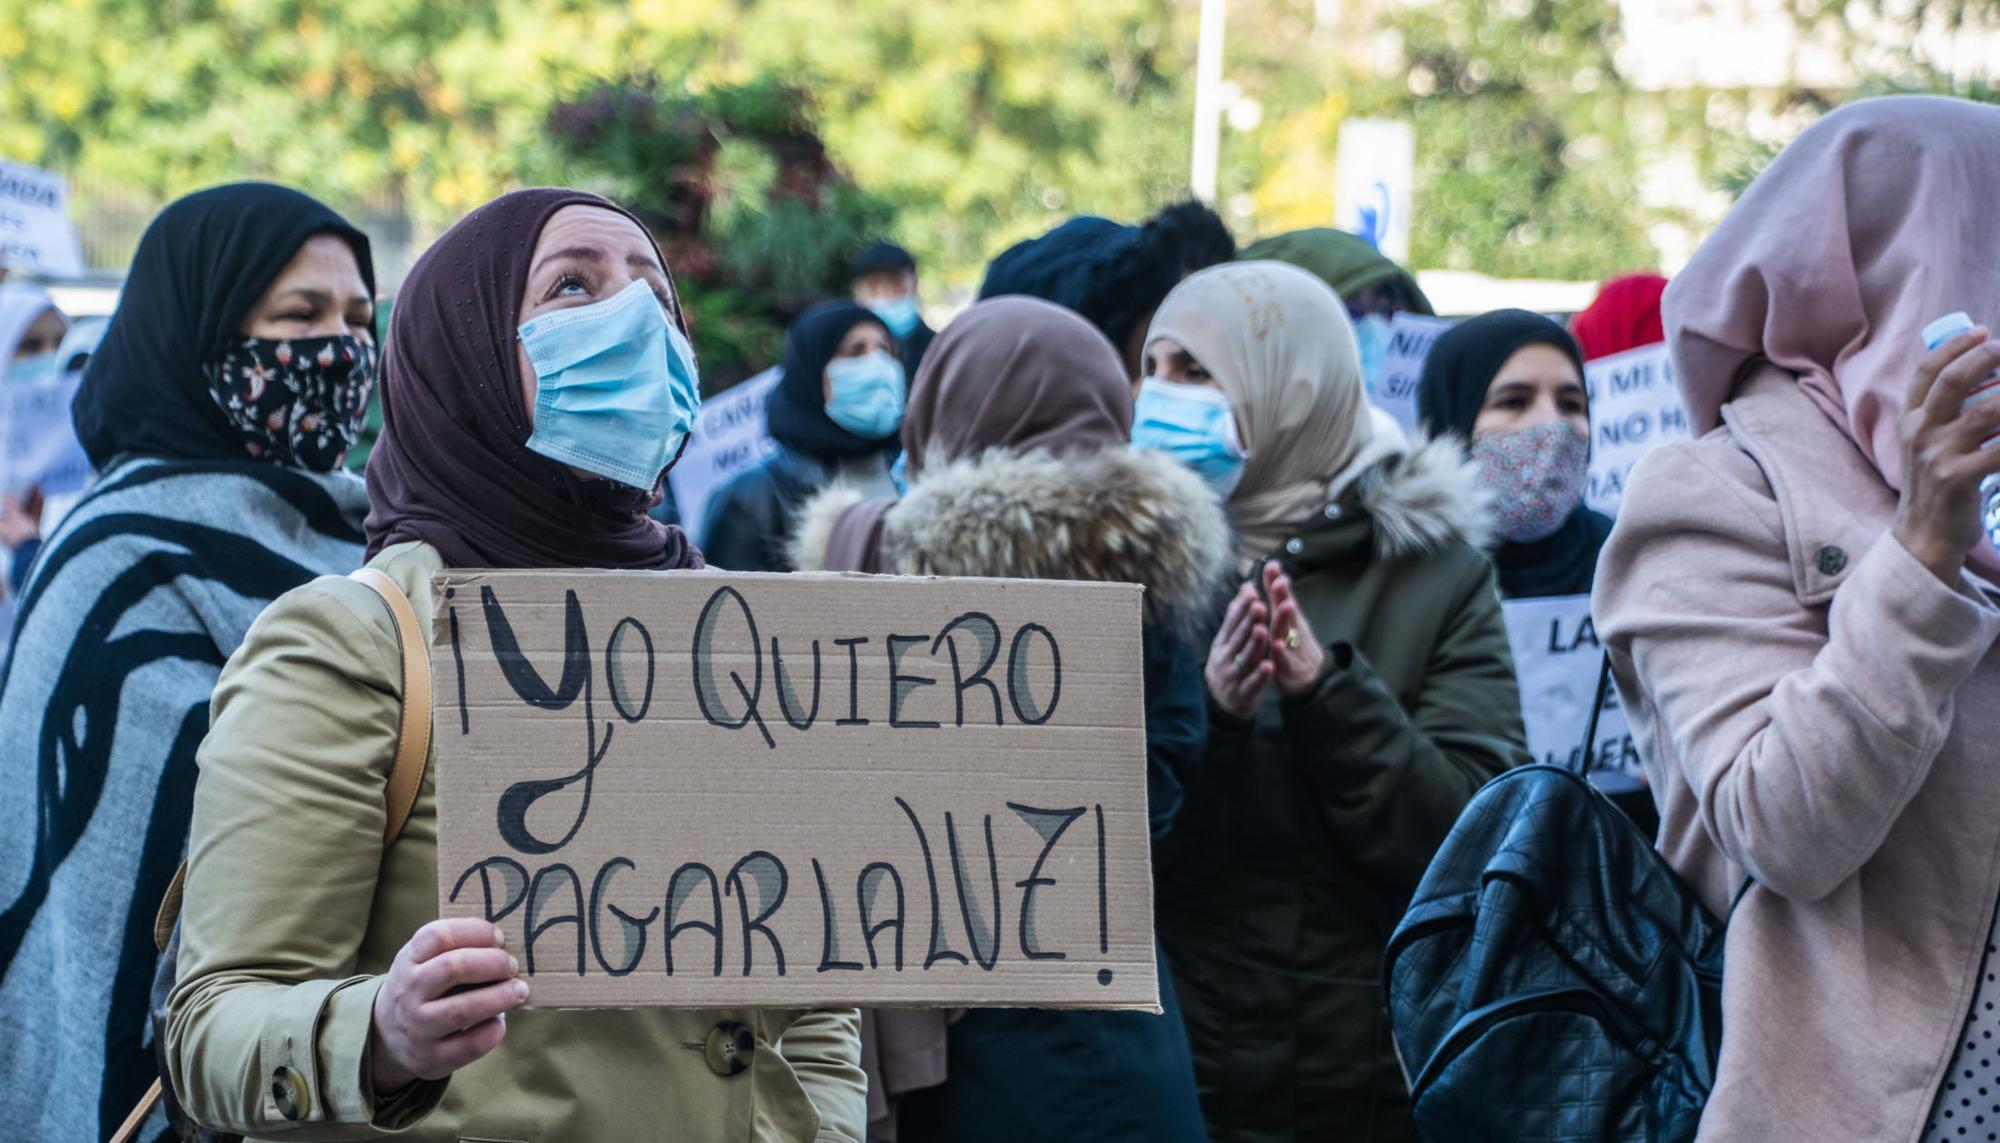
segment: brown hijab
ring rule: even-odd
[[[1056,452],[1130,441],[1132,409],[1130,382],[1116,350],[1098,329],[1067,308],[1024,296],[1006,296],[975,304],[935,339],[909,392],[902,431],[907,479],[915,485],[926,465],[943,465],[993,449],[1024,452],[1040,449]],[[886,550],[886,516],[894,500],[875,500],[858,504],[842,515],[830,534],[825,566],[830,570],[894,571]]]
[[[382,372],[383,431],[367,466],[367,482],[373,507],[366,521],[369,557],[401,541],[423,540],[439,548],[447,565],[457,567],[580,567],[663,569],[703,566],[700,554],[678,528],[661,525],[647,516],[658,492],[580,478],[565,466],[526,449],[531,427],[523,396],[516,345],[522,297],[537,240],[548,219],[562,207],[585,204],[631,215],[599,196],[572,190],[542,188],[511,192],[479,208],[446,232],[415,265],[396,301]],[[685,330],[676,294],[673,319]]]

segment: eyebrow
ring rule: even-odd
[[[1496,379],[1488,385],[1490,390],[1495,391],[1514,389],[1531,389],[1540,386],[1541,378],[1517,378]],[[1560,390],[1570,390],[1585,391],[1586,387],[1581,381],[1564,380],[1557,385]]]
[[[539,260],[531,271],[531,275],[539,272],[551,262],[560,259],[574,259],[584,261],[602,262],[606,260],[606,253],[600,248],[588,246],[572,246],[555,251]],[[630,253],[626,259],[628,266],[640,267],[664,274],[665,270],[653,256],[642,253]]]
[[[331,308],[336,302],[334,296],[326,291],[309,287],[297,286],[288,289],[279,294],[277,300],[281,301],[295,296],[317,306]],[[373,310],[374,300],[363,293],[351,295],[343,305],[351,305],[357,302],[365,302]]]

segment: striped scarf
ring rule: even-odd
[[[115,464],[47,541],[19,600],[11,658],[0,681],[0,957],[0,1122],[27,1138],[99,1139],[117,1125],[155,1076],[146,1008],[155,965],[151,919],[183,850],[191,813],[198,747],[208,727],[208,703],[222,667],[267,602],[321,574],[345,574],[360,564],[366,494],[360,480],[253,462],[135,460]]]

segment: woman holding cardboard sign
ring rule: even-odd
[[[1215,1140],[1412,1140],[1404,1081],[1391,1051],[1380,983],[1381,950],[1435,850],[1479,785],[1526,757],[1515,682],[1490,563],[1480,551],[1484,520],[1475,472],[1448,441],[1421,442],[1410,452],[1372,427],[1349,320],[1339,299],[1319,279],[1281,262],[1245,262],[1201,272],[1181,284],[1154,317],[1146,357],[1174,402],[1140,399],[1139,420],[1181,418],[1182,410],[1223,402],[1241,470],[1229,493],[1246,580],[1228,604],[1208,652],[1210,737],[1179,822],[1158,849],[1158,923],[1185,1009],[1210,1132]]]
[[[1225,586],[1229,535],[1221,507],[1196,476],[1167,458],[1131,449],[1129,381],[1109,340],[1070,310],[1036,299],[1006,296],[974,305],[933,342],[912,391],[903,436],[911,488],[903,500],[865,500],[853,490],[832,490],[808,505],[793,550],[801,569],[1144,583],[1148,589],[1143,659],[1151,827],[1157,838],[1182,806],[1182,783],[1200,755],[1203,731],[1201,689],[1196,655],[1181,637]],[[969,1012],[945,1030],[943,1013],[878,1013],[871,1045],[883,1083],[870,1125],[906,1143],[995,1139],[1203,1141],[1187,1043],[1168,973],[1159,979],[1164,1013],[981,1009]]]
[[[484,921],[437,918],[436,809],[428,776],[407,826],[384,851],[385,785],[396,746],[402,684],[395,627],[364,585],[326,578],[283,597],[259,619],[221,679],[201,766],[189,863],[179,981],[168,1005],[175,1092],[197,1120],[259,1138],[356,1139],[396,1130],[415,1140],[629,1138],[859,1140],[864,1097],[853,1011],[530,1011],[507,935]],[[656,244],[626,212],[580,191],[536,190],[511,193],[469,215],[426,252],[400,294],[385,371],[385,430],[370,461],[369,553],[423,616],[432,613],[431,575],[442,567],[682,568],[702,563],[680,532],[650,521],[646,511],[692,422],[699,391],[676,294]]]

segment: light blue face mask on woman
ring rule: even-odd
[[[1227,496],[1241,479],[1245,456],[1238,437],[1233,410],[1226,394],[1210,386],[1184,384],[1147,376],[1142,382],[1134,409],[1133,444],[1137,447],[1165,450],[1199,475],[1222,495]]]
[[[1365,389],[1372,396],[1378,396],[1382,377],[1382,372],[1393,333],[1391,319],[1372,313],[1355,320],[1353,326]]]
[[[691,345],[669,319],[650,285],[641,279],[606,301],[544,314],[521,324],[518,331],[537,378],[535,425],[526,447],[538,454],[638,489],[652,490],[693,426],[700,403],[700,384]]]
[[[50,352],[14,359],[8,366],[6,377],[10,383],[23,384],[42,384],[54,381],[59,375],[57,352]]]
[[[841,427],[859,437],[872,440],[886,438],[899,427],[904,410],[906,387],[903,367],[897,359],[884,352],[876,351],[860,357],[836,358],[825,367],[830,393],[824,408],[828,417]]]

